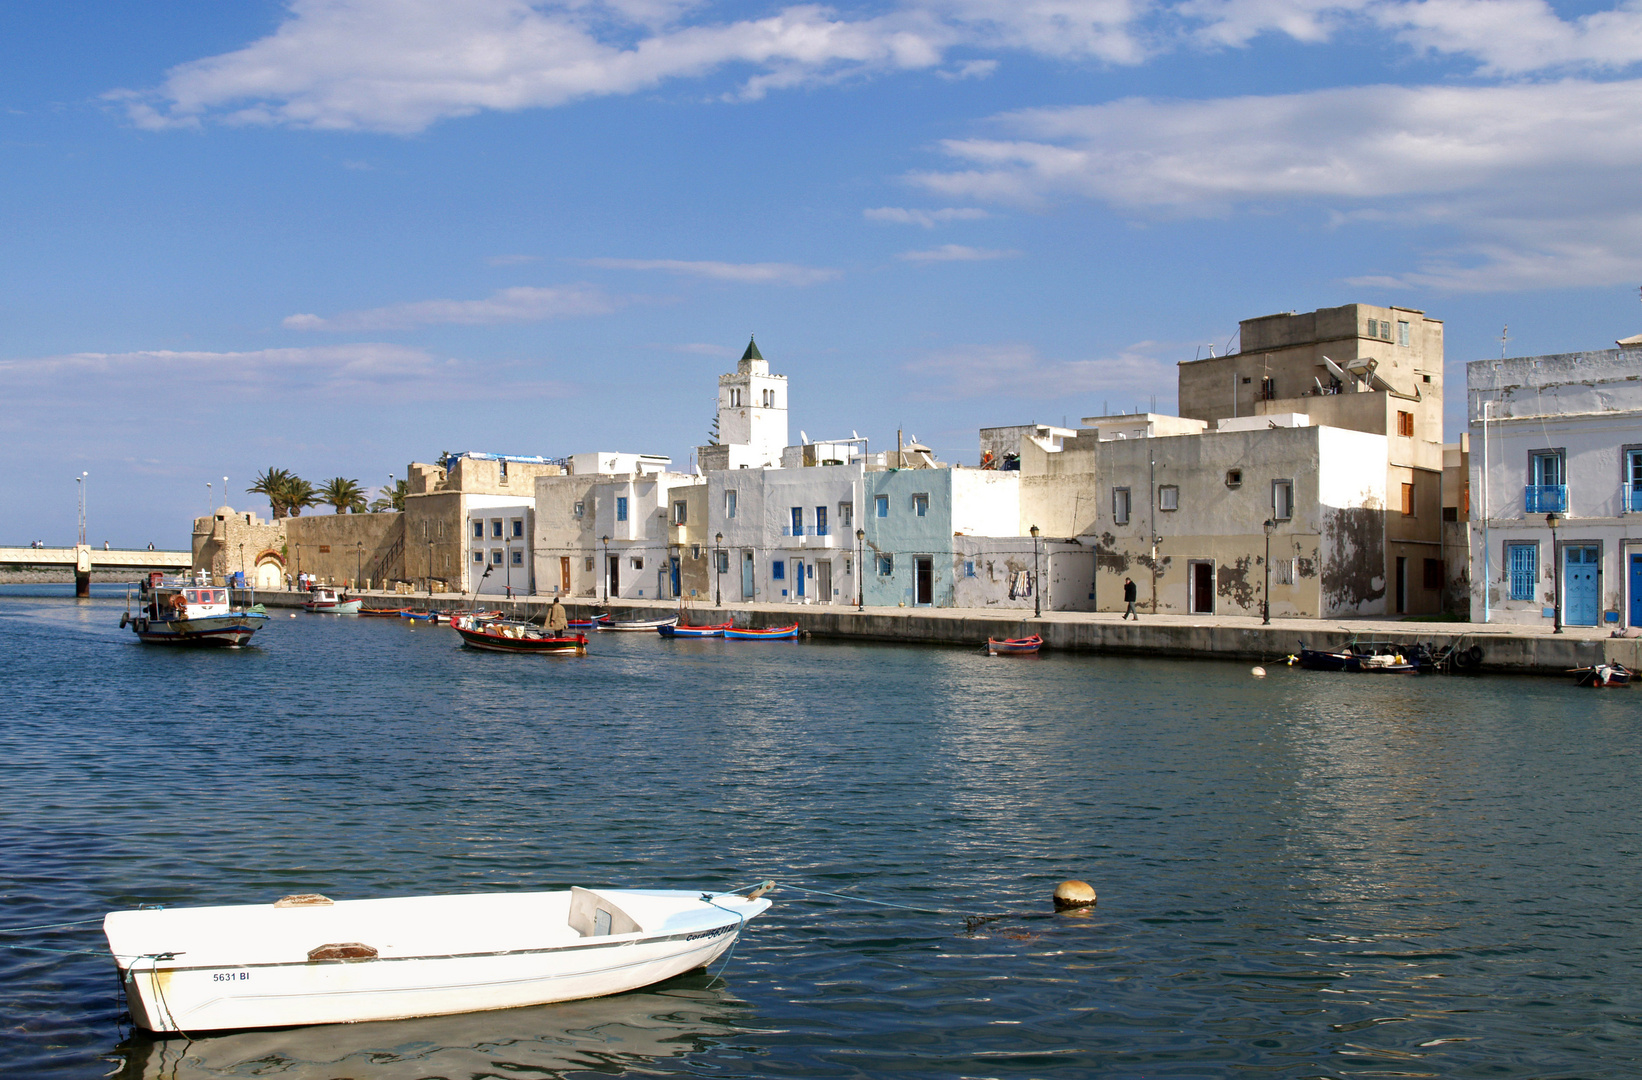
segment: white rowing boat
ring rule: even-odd
[[[415,897],[334,902],[318,896],[287,897],[274,904],[221,907],[147,909],[109,913],[104,925],[135,1025],[154,1032],[197,1032],[381,1020],[482,1011],[595,997],[637,989],[710,964],[730,948],[747,922],[771,905],[760,887],[749,894],[617,889]]]

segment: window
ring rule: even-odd
[[[1510,591],[1510,599],[1514,601],[1533,601],[1537,599],[1537,543],[1512,543],[1507,545],[1507,561]]]
[[[484,552],[480,549],[475,549],[472,554],[473,556],[473,561],[477,564],[483,564],[484,560]]]
[[[965,560],[963,568],[963,576],[967,578],[972,578],[976,577],[975,564],[973,560]]]
[[[702,556],[701,546],[698,544],[693,544],[691,547],[691,558],[694,560],[699,560]]]
[[[594,568],[594,560],[591,556],[584,559],[585,566],[584,567],[585,572],[592,572]]]
[[[841,502],[838,504],[839,516],[842,528],[846,531],[850,530],[853,525],[853,502]]]
[[[880,554],[877,559],[878,563],[879,576],[891,576],[893,573],[893,556],[889,554]]]
[[[1423,572],[1424,586],[1427,590],[1439,590],[1443,589],[1444,565],[1442,559],[1425,558]]]
[[[889,515],[889,499],[887,495],[879,495],[875,497],[876,512],[876,516],[880,518],[887,518]]]
[[[616,499],[616,521],[621,522],[628,520],[628,498],[624,496],[618,496]]]
[[[1269,401],[1275,400],[1277,396],[1274,377],[1263,377],[1261,381],[1260,399]]]
[[[716,553],[716,569],[719,574],[728,573],[729,559],[729,553],[721,550]]]
[[[912,502],[913,510],[916,516],[923,517],[927,516],[929,500],[929,496],[923,492],[912,496]]]
[[[519,549],[513,549],[511,552],[511,566],[523,567],[523,551]]]
[[[817,506],[815,509],[815,535],[820,536],[825,536],[829,535],[828,524],[828,508],[825,506]]]
[[[508,483],[508,462],[505,460],[498,460],[499,471],[499,479],[501,483]]]
[[[1232,469],[1227,471],[1225,478],[1225,483],[1228,488],[1237,488],[1241,486],[1243,477],[1241,469]]]
[[[784,560],[773,560],[771,563],[771,575],[774,580],[785,580],[785,564]]]
[[[633,570],[642,570],[644,566],[644,561],[642,557],[638,557],[634,556],[630,560]]]
[[[1115,487],[1113,491],[1113,519],[1115,524],[1122,525],[1128,524],[1130,517],[1130,490],[1126,487]]]
[[[492,565],[502,565],[503,561],[503,551],[500,549],[492,549],[490,561]]]
[[[1293,480],[1273,480],[1272,487],[1272,497],[1273,515],[1276,520],[1290,520],[1293,515]]]
[[[741,391],[737,388],[732,388],[728,390],[728,407],[737,408],[741,406]]]
[[[1158,506],[1161,511],[1174,511],[1178,509],[1179,499],[1179,491],[1177,485],[1161,485],[1158,490]]]
[[[1272,585],[1292,586],[1295,582],[1296,560],[1292,558],[1288,559],[1275,559],[1272,563]]]
[[[852,558],[847,556],[844,558],[844,571],[845,575],[852,575]]]
[[[1414,418],[1411,412],[1399,410],[1397,414],[1397,434],[1402,437],[1412,437],[1414,433]]]
[[[1531,514],[1541,514],[1551,512],[1564,513],[1568,510],[1564,452],[1560,449],[1531,452],[1529,456],[1529,485],[1525,492],[1525,511]]]
[[[1642,449],[1627,448],[1624,453],[1625,466],[1624,479],[1624,499],[1621,512],[1630,513],[1642,511]]]
[[[491,536],[494,538],[503,538],[503,523],[501,519],[491,519]]]
[[[1415,516],[1415,485],[1411,483],[1401,483],[1402,512],[1403,516]]]
[[[523,529],[523,518],[511,519],[511,536],[515,538],[522,538],[524,534]]]
[[[733,489],[729,489],[725,491],[725,509],[727,518],[732,519],[736,517],[737,503],[737,491]]]
[[[1397,320],[1397,344],[1402,347],[1408,347],[1410,344],[1410,323],[1405,320]]]
[[[673,516],[672,523],[675,525],[687,525],[687,502],[683,500],[677,500],[673,502]]]
[[[803,511],[801,507],[791,507],[790,512],[791,530],[790,535],[795,536],[802,536],[804,532],[803,525]]]
[[[585,517],[585,501],[575,501],[573,509],[574,518],[581,519]]]
[[[763,389],[761,397],[762,405],[766,408],[775,408],[775,394],[774,389]]]
[[[472,523],[473,535],[474,539],[484,539],[484,524],[482,520],[475,519]]]

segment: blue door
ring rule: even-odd
[[[752,552],[747,551],[743,553],[742,568],[742,598],[749,599],[754,597],[755,588],[754,581],[754,556]]]
[[[1571,626],[1596,626],[1600,617],[1600,548],[1593,545],[1568,545],[1564,550],[1564,584],[1563,593],[1564,611],[1563,624]]]
[[[1629,626],[1642,626],[1642,555],[1633,554],[1630,558],[1630,613]]]
[[[674,599],[680,596],[680,559],[677,557],[670,557],[670,577],[671,595]]]
[[[791,560],[791,567],[795,581],[795,597],[802,598],[806,595],[805,570],[805,564],[800,560]]]

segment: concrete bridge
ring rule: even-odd
[[[0,567],[58,567],[75,570],[76,596],[89,596],[90,574],[95,570],[172,571],[187,571],[192,566],[192,553],[188,551],[169,551],[134,549],[104,549],[83,545],[68,547],[0,547]]]

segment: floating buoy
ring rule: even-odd
[[[1251,669],[1251,675],[1256,678],[1262,678],[1266,677],[1267,671],[1261,666],[1256,666]]]
[[[1097,893],[1088,883],[1078,880],[1067,880],[1059,884],[1054,891],[1054,904],[1057,910],[1062,910],[1092,906],[1097,902]]]
[[[297,618],[297,616],[295,613],[291,613],[289,617],[293,619]]]

